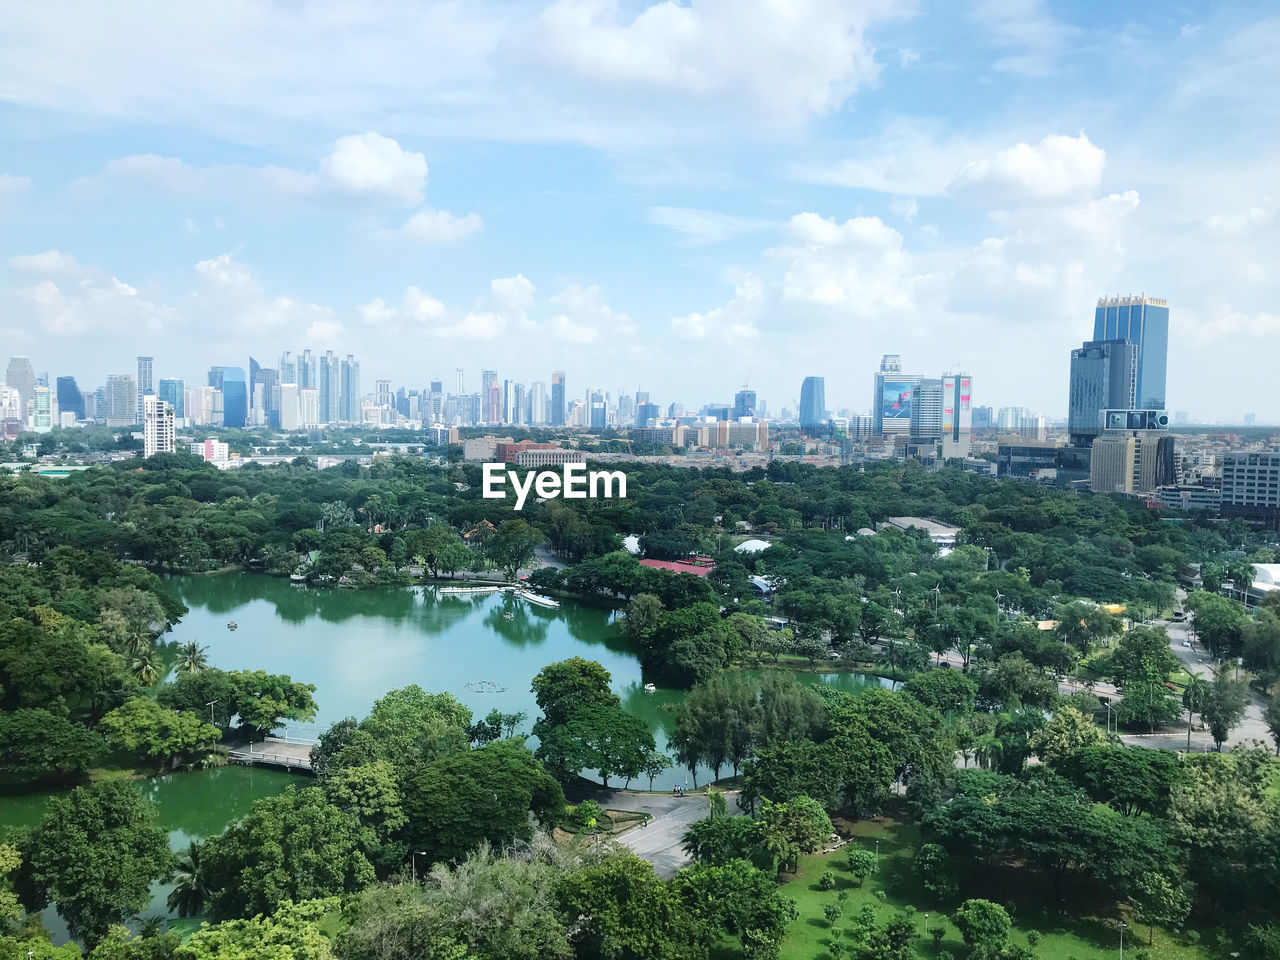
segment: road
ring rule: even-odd
[[[1151,626],[1166,628],[1169,635],[1171,648],[1188,672],[1211,679],[1214,662],[1199,644],[1194,643],[1189,622],[1178,623],[1170,621],[1157,620],[1149,622]],[[1271,746],[1270,732],[1262,717],[1264,703],[1251,688],[1248,692],[1249,701],[1242,724],[1234,729],[1223,746],[1224,751],[1238,744],[1251,744],[1258,740],[1265,746]],[[1120,740],[1131,745],[1185,751],[1187,747],[1187,738],[1185,724],[1178,731],[1166,730],[1151,734],[1123,734]],[[1211,736],[1206,729],[1192,731],[1191,752],[1206,752],[1216,749]],[[1180,594],[1179,603],[1185,598]]]
[[[600,798],[601,805],[611,809],[648,813],[651,817],[645,824],[631,829],[618,837],[617,841],[654,865],[656,874],[668,879],[679,869],[692,861],[682,849],[683,836],[692,823],[707,817],[709,813],[706,795],[702,792],[674,798],[670,793],[639,793],[619,791],[606,798]],[[737,791],[728,791],[725,796],[727,810],[730,815],[738,814]]]

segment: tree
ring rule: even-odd
[[[564,791],[521,742],[503,739],[472,750],[445,755],[412,772],[404,790],[403,808],[408,821],[402,833],[413,851],[424,851],[430,862],[457,862],[485,842],[500,847],[517,840],[528,840],[531,834],[530,813],[545,826],[558,822],[564,811]]]
[[[208,894],[208,889],[200,858],[201,845],[193,840],[188,846],[187,850],[177,855],[168,881],[174,884],[174,889],[169,893],[166,903],[169,910],[181,917],[185,917],[202,914]]]
[[[188,762],[211,749],[221,737],[219,728],[201,719],[199,714],[169,710],[150,698],[134,698],[109,713],[100,721],[98,729],[112,746],[130,751],[158,763],[171,761],[175,764]]]
[[[623,633],[633,642],[638,644],[649,638],[657,628],[664,611],[661,600],[653,594],[639,593],[632,599],[627,609],[627,614],[622,624]]]
[[[1187,710],[1187,753],[1191,752],[1192,718],[1193,712],[1198,712],[1202,714],[1209,697],[1211,686],[1203,677],[1196,675],[1191,675],[1184,687],[1183,696],[1183,705]]]
[[[52,900],[72,935],[91,946],[103,937],[111,925],[120,923],[149,903],[151,882],[166,875],[172,861],[165,833],[155,826],[154,810],[129,783],[107,782],[76,788],[68,794],[52,798],[41,821],[24,839],[21,849],[32,889],[30,907],[39,909]]]
[[[317,708],[314,698],[315,686],[295,681],[285,674],[269,674],[263,670],[250,671],[233,671],[228,674],[233,687],[233,709],[240,719],[242,727],[247,727],[252,735],[265,735],[277,727],[282,720],[289,719],[304,722],[313,719]]]
[[[774,956],[787,927],[798,915],[794,903],[780,892],[775,879],[746,860],[738,857],[719,865],[699,864],[679,872],[672,883],[689,913],[701,920],[706,929],[728,933],[754,945],[756,958],[763,956],[765,948],[771,945]]]
[[[87,728],[49,710],[39,708],[0,712],[0,768],[20,780],[33,780],[43,778],[62,778],[88,768],[102,752],[104,744],[100,736]]]
[[[1122,621],[1095,604],[1082,601],[1074,601],[1061,606],[1056,614],[1057,624],[1054,631],[1058,638],[1077,649],[1081,655],[1087,655],[1095,644],[1112,639],[1122,632]]]
[[[1263,719],[1267,726],[1271,736],[1276,745],[1276,754],[1280,757],[1280,694],[1276,694],[1269,702],[1263,714]]]
[[[197,673],[207,667],[207,658],[208,646],[202,646],[195,641],[191,641],[181,645],[179,649],[180,658],[176,666],[176,670],[181,673]]]
[[[1221,752],[1222,745],[1230,735],[1230,731],[1239,725],[1244,716],[1248,700],[1245,686],[1242,682],[1230,680],[1225,670],[1219,670],[1209,689],[1201,714],[1209,727],[1218,752]]]
[[[1237,602],[1214,593],[1199,591],[1189,595],[1184,603],[1192,613],[1192,624],[1197,637],[1206,647],[1214,658],[1222,659],[1241,655],[1242,636],[1245,623],[1245,614]]]
[[[629,852],[609,852],[594,862],[588,862],[562,879],[557,886],[556,897],[560,915],[576,919],[573,946],[577,960],[670,960],[705,956],[707,931],[685,908],[674,885],[666,884],[654,874],[652,865]]]
[[[202,846],[201,864],[208,887],[208,914],[216,919],[273,914],[282,902],[306,900],[353,892],[374,881],[374,871],[367,854],[375,840],[354,815],[329,804],[320,788],[298,789],[291,786],[282,794],[257,800],[245,818],[230,825],[221,835],[207,839]]]
[[[939,901],[946,900],[956,895],[958,888],[954,868],[950,857],[945,848],[937,844],[925,843],[918,849],[913,861],[914,869],[923,887]]]
[[[913,697],[926,706],[931,707],[943,714],[954,713],[964,716],[973,713],[978,686],[970,676],[955,670],[945,669],[937,669],[917,674],[903,686],[903,692]]]
[[[650,788],[652,792],[654,779],[672,766],[671,760],[666,754],[654,749],[646,751],[641,762],[641,772],[647,776]],[[1280,745],[1277,750],[1280,752]]]
[[[798,868],[798,859],[801,854],[813,852],[830,837],[833,828],[829,817],[818,802],[809,797],[800,796],[783,803],[774,803],[765,798],[761,811],[761,833],[763,846],[774,858],[779,870],[790,866],[793,872]]]
[[[1162,874],[1152,872],[1139,876],[1130,899],[1138,919],[1149,926],[1149,945],[1153,945],[1155,925],[1180,926],[1190,912],[1191,902],[1185,885]]]
[[[964,941],[970,948],[970,956],[976,960],[997,960],[1006,945],[1012,926],[1011,919],[1003,906],[984,899],[965,900],[952,916],[952,921],[960,931]]]
[[[1088,717],[1071,707],[1065,707],[1058,710],[1041,729],[1031,736],[1031,748],[1042,761],[1053,766],[1069,756],[1091,746],[1102,745],[1107,742],[1106,734]]]
[[[744,859],[758,864],[761,860],[761,830],[760,823],[748,817],[721,817],[707,818],[694,822],[685,833],[683,840],[683,849],[697,862],[715,865],[723,865],[734,859]]]
[[[286,899],[271,915],[257,915],[250,919],[236,919],[214,925],[205,924],[175,951],[175,960],[254,960],[265,957],[288,958],[292,960],[333,960],[334,955],[330,939],[320,930],[319,922],[329,913],[336,913],[339,903],[336,897],[295,903]],[[427,955],[426,960],[445,960]],[[455,956],[447,960],[462,960]]]
[[[1146,815],[1162,818],[1166,815],[1172,793],[1180,780],[1180,763],[1175,755],[1165,751],[1134,747],[1099,745],[1086,747],[1057,761],[1053,769],[1084,790],[1093,801],[1106,803],[1126,816]]]
[[[873,852],[862,848],[852,848],[847,855],[847,863],[850,873],[859,887],[863,886],[866,878],[877,870],[877,858]]]
[[[527,563],[535,555],[536,547],[545,541],[545,537],[538,529],[531,527],[523,518],[514,518],[503,521],[484,546],[485,555],[493,563],[502,569],[507,580],[514,581],[519,568]]]
[[[548,724],[553,725],[565,722],[574,711],[584,707],[615,702],[616,698],[610,689],[611,676],[607,670],[597,662],[578,657],[574,657],[545,666],[531,681],[536,702]]]

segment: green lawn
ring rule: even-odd
[[[964,897],[986,894],[1009,907],[1008,896],[1000,896],[991,890],[975,890],[962,883],[962,897],[940,905],[920,887],[910,866],[921,841],[920,829],[913,824],[886,819],[879,823],[863,822],[853,825],[854,841],[832,854],[802,857],[797,874],[784,876],[784,893],[795,900],[800,916],[789,930],[781,950],[782,960],[830,960],[831,929],[822,912],[825,905],[838,902],[838,893],[846,890],[849,895],[842,905],[843,914],[834,926],[845,929],[846,957],[856,956],[854,940],[847,934],[851,920],[866,903],[872,905],[881,924],[903,908],[915,908],[915,922],[921,936],[916,954],[923,960],[936,956],[932,937],[925,934],[926,913],[929,928],[941,925],[946,933],[939,950],[963,959],[967,951],[956,928],[946,918]],[[1027,932],[1037,929],[1043,937],[1035,948],[1036,960],[1099,960],[1119,956],[1118,933],[1112,920],[1094,916],[1064,918],[1035,897],[1035,886],[1027,886],[1030,895],[1014,904],[1014,943],[1027,944]],[[1152,960],[1207,960],[1212,955],[1199,947],[1179,945],[1169,933],[1156,929],[1154,947],[1147,947],[1148,931],[1145,925],[1132,924],[1126,933],[1125,954],[1136,959],[1139,950],[1149,950]],[[858,889],[847,869],[846,854],[856,843],[873,852],[879,840],[879,870]],[[823,892],[816,883],[826,870],[836,875],[836,888]],[[1210,933],[1201,931],[1208,942]]]

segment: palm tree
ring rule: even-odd
[[[207,646],[202,646],[193,640],[180,646],[179,650],[180,658],[176,666],[177,671],[185,673],[194,674],[207,667]]]
[[[153,645],[152,638],[147,634],[143,632],[131,632],[125,641],[125,648],[126,652],[135,656],[148,652],[152,649]]]
[[[1182,699],[1188,713],[1187,752],[1191,753],[1192,712],[1203,712],[1211,689],[1210,683],[1201,676],[1192,675],[1185,686]]]
[[[154,650],[149,649],[135,655],[131,660],[129,666],[130,671],[144,686],[153,686],[160,678],[160,664],[159,659]]]
[[[191,842],[186,852],[178,855],[176,864],[169,878],[176,886],[169,894],[167,900],[168,909],[177,913],[179,917],[187,917],[201,914],[204,908],[208,892],[205,879],[201,872],[200,859],[200,843]]]

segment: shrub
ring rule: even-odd
[[[818,889],[822,891],[828,891],[834,888],[836,884],[836,879],[834,873],[828,870],[821,875],[817,883]]]

